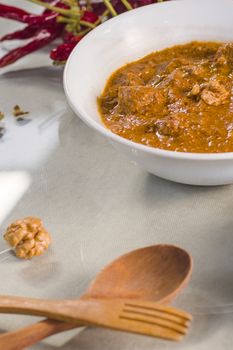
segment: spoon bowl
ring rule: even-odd
[[[170,303],[187,283],[192,271],[192,260],[189,254],[184,250],[178,247],[171,245],[155,245],[135,250],[120,257],[111,263],[100,272],[90,286],[83,297],[100,298],[134,298],[144,300],[153,301],[161,303]]]

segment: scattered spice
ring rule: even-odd
[[[0,111],[0,121],[2,121],[3,120],[5,116],[4,113]]]
[[[18,104],[13,107],[13,116],[17,119],[15,120],[21,124],[21,125],[25,125],[32,120],[28,119],[30,118],[26,118],[24,117],[30,113],[27,111],[23,111]],[[0,113],[0,139],[3,137],[6,131],[5,122],[5,115],[1,110]]]
[[[0,125],[0,137],[1,139],[4,135],[6,130],[5,127]]]
[[[21,117],[30,113],[27,111],[27,112],[22,110],[19,105],[15,105],[13,109],[13,113],[14,117],[19,118],[17,117]]]
[[[2,138],[5,133],[6,130],[5,127],[4,119],[5,117],[4,113],[0,111],[0,138]]]
[[[4,238],[10,246],[14,248],[15,254],[18,258],[25,259],[30,259],[35,256],[39,256],[43,254],[47,250],[49,245],[51,242],[51,237],[44,227],[43,227],[41,219],[33,217],[27,217],[21,220],[18,220],[13,223],[7,228]]]

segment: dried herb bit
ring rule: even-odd
[[[26,112],[21,109],[19,105],[15,105],[13,109],[13,113],[14,117],[18,118],[19,117],[25,116],[26,115],[30,113],[28,112]]]
[[[2,138],[6,131],[4,120],[5,116],[3,112],[0,111],[0,138]]]
[[[1,139],[4,135],[6,131],[5,127],[4,126],[0,124],[0,137]]]
[[[3,120],[5,116],[4,113],[0,111],[0,121],[2,121]]]

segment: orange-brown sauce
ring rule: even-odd
[[[176,46],[153,53],[137,61],[126,65],[114,72],[109,79],[102,94],[98,99],[98,104],[103,123],[113,132],[127,139],[153,147],[184,152],[198,152],[202,153],[227,152],[233,151],[233,43],[228,44],[209,42],[193,42],[188,44]]]

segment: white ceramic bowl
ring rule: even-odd
[[[68,60],[64,74],[64,83],[66,95],[73,110],[84,122],[107,137],[112,144],[130,159],[134,161],[141,167],[151,173],[163,178],[182,183],[197,185],[219,185],[233,183],[233,153],[208,154],[185,153],[162,150],[135,143],[114,134],[103,126],[98,113],[96,99],[100,94],[108,78],[112,72],[126,63],[140,58],[156,50],[161,49],[180,43],[188,42],[194,40],[233,41],[233,0],[180,0],[167,2],[147,6],[128,12],[106,22],[88,34],[77,46]]]

